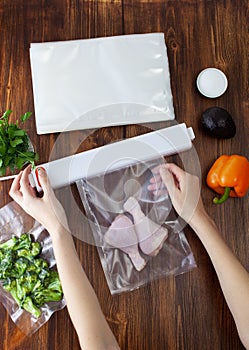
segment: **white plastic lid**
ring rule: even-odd
[[[205,96],[211,98],[215,98],[220,96],[226,91],[228,84],[227,78],[225,74],[220,70],[216,68],[207,68],[200,72],[197,78],[196,84],[199,91]]]

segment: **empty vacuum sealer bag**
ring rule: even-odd
[[[104,126],[119,125],[167,120],[175,119],[172,98],[168,60],[163,32],[147,34],[130,35],[91,39],[56,42],[38,43],[31,44],[30,53],[37,133],[40,134],[80,129],[99,128]]]

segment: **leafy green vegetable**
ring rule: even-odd
[[[39,308],[35,305],[31,297],[27,296],[29,297],[26,297],[23,303],[22,307],[27,311],[32,314],[37,318],[39,318],[41,314],[41,312]]]
[[[38,159],[38,154],[29,150],[30,148],[30,143],[29,138],[26,131],[19,127],[19,122],[11,123],[9,121],[9,117],[12,112],[11,110],[7,110],[0,119],[0,176],[5,175],[8,168],[13,173],[16,169],[20,170],[27,163],[31,163],[33,167]],[[30,116],[31,116],[32,112],[27,112],[19,118],[23,124]]]
[[[37,318],[40,317],[41,313],[40,307],[48,302],[61,300],[63,295],[61,285],[58,274],[56,271],[50,269],[47,261],[39,257],[41,250],[41,244],[38,242],[33,242],[30,234],[22,234],[19,239],[15,236],[0,245],[0,279],[5,290],[11,293],[13,298],[19,306],[29,312]]]

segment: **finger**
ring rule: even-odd
[[[160,173],[159,175],[155,175],[154,177],[149,180],[149,186],[148,184],[147,189],[151,191],[161,188],[165,187],[165,186],[163,182]]]
[[[161,182],[161,177],[159,173],[158,174],[153,176],[154,177],[151,177],[149,181],[151,182],[149,183],[156,183]]]
[[[165,189],[160,189],[162,190],[154,191],[153,190],[153,195],[156,196],[158,196],[163,197],[168,196],[168,191]]]
[[[159,166],[154,167],[151,171],[153,174],[159,174],[160,168],[161,165],[157,165]]]
[[[152,183],[147,186],[148,191],[156,191],[158,192],[162,190],[164,191],[166,190],[167,192],[165,185],[162,180],[162,178],[160,182]]]
[[[34,197],[34,193],[31,189],[30,183],[29,180],[29,175],[31,171],[31,165],[29,165],[29,166],[25,168],[22,174],[20,181],[21,190],[23,194],[23,196],[27,197],[29,196]]]
[[[44,195],[45,197],[52,193],[52,189],[46,171],[43,167],[38,167],[36,172],[37,178],[38,176],[39,183],[44,193]]]
[[[33,196],[31,197],[39,197],[39,193],[37,192],[36,188],[30,185],[29,187],[31,195]]]
[[[178,190],[175,183],[173,174],[165,167],[167,166],[162,166],[160,169],[160,173],[163,181],[166,187],[171,198],[172,198],[176,190]]]
[[[171,172],[175,177],[180,184],[181,182],[184,178],[186,174],[184,170],[177,166],[177,165],[173,163],[169,163],[162,166],[163,167]]]
[[[149,191],[153,191],[157,190],[158,186],[157,183],[155,183],[148,185],[147,188]]]
[[[16,201],[19,201],[22,196],[21,192],[20,191],[20,181],[23,171],[21,171],[13,181],[10,188],[9,193],[10,197]]]

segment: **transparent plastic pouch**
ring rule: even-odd
[[[30,233],[35,242],[36,241],[40,242],[42,246],[42,250],[40,254],[40,257],[46,260],[49,264],[49,268],[55,268],[56,261],[54,257],[51,238],[41,225],[35,221],[27,214],[14,202],[11,202],[0,209],[0,244],[10,239],[14,236],[20,237],[24,233]],[[61,301],[55,302],[49,302],[40,308],[42,312],[39,318],[34,317],[34,316],[18,306],[14,299],[12,297],[10,293],[4,290],[0,281],[0,300],[6,309],[12,320],[26,335],[30,335],[37,331],[42,325],[46,323],[54,312],[63,308],[66,304],[64,297]]]
[[[193,269],[196,265],[193,255],[178,218],[173,208],[166,191],[159,188],[155,194],[147,189],[150,179],[153,175],[153,169],[160,164],[161,159],[147,163],[141,163],[102,175],[77,181],[77,186],[93,233],[94,239],[111,294],[115,294],[132,290],[160,276],[181,274]]]
[[[37,134],[74,130],[97,128],[115,125],[123,125],[170,120],[175,119],[171,87],[169,66],[165,42],[164,33],[124,35],[100,38],[38,43],[31,43],[30,54]]]

